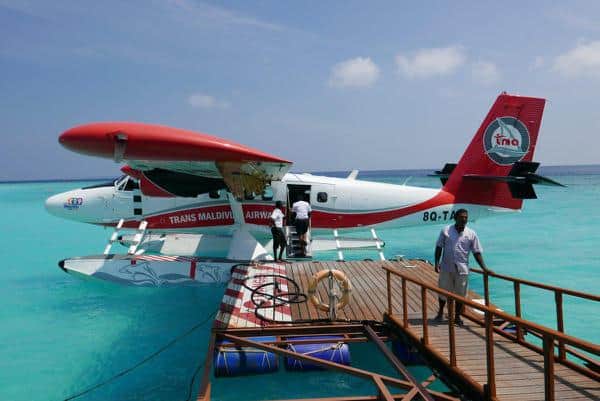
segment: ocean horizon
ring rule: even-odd
[[[600,174],[600,164],[584,164],[582,165],[552,165],[548,166],[540,165],[538,172],[539,174],[556,175],[575,175],[596,174]],[[393,175],[410,176],[426,176],[443,167],[442,165],[436,168],[424,169],[388,169],[360,170],[358,178],[377,177]],[[23,179],[5,180],[0,180],[0,184],[9,183],[35,183],[54,182],[101,181],[110,181],[117,177],[106,177],[80,177],[58,178]],[[329,175],[335,177],[343,177],[348,175],[353,170],[326,170],[304,171],[296,171],[292,170],[289,172],[299,174],[304,173],[308,173],[316,175]]]

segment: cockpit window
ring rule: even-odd
[[[123,191],[127,181],[128,176],[124,176],[116,180],[115,184],[118,191]]]
[[[213,191],[209,191],[209,198],[212,199],[219,199],[220,197],[220,190],[211,190]]]
[[[131,191],[137,189],[139,189],[139,185],[137,181],[131,178],[129,178],[124,188],[124,191]]]
[[[111,182],[106,182],[104,183],[87,186],[82,188],[83,189],[89,189],[105,187],[110,187],[114,186],[115,181],[109,181]]]
[[[118,191],[131,191],[139,188],[139,185],[136,180],[126,175],[125,175],[115,180],[115,185]]]
[[[82,188],[83,189],[88,189],[104,187],[116,187],[117,190],[122,191],[131,191],[135,189],[139,189],[139,184],[136,180],[126,175],[123,175],[110,182],[107,182],[100,184],[93,185]]]

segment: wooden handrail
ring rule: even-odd
[[[578,291],[559,287],[536,282],[514,277],[500,274],[493,272],[495,273],[487,273],[488,277],[493,277],[530,286],[548,290],[553,291],[557,291],[563,294],[586,299],[598,302],[600,302],[600,295],[597,295]],[[470,271],[481,274],[486,273],[482,270],[477,268],[470,268]]]
[[[521,313],[520,288],[520,283],[518,282],[514,282],[513,284],[514,288],[515,306],[515,315],[520,318],[522,317]],[[521,326],[517,326],[517,330],[516,335],[517,339],[520,343],[524,338],[523,331],[521,327]]]
[[[600,302],[600,296],[596,295],[535,282],[514,277],[493,273],[486,272],[480,269],[472,268],[469,270],[483,275],[484,292],[485,304],[489,306],[490,302],[489,287],[489,277],[493,277],[513,283],[515,303],[515,315],[520,318],[522,317],[520,294],[520,288],[521,284],[545,290],[554,292],[557,330],[562,333],[565,333],[563,307],[563,294],[583,299]],[[565,362],[567,352],[575,354],[565,347],[565,344],[559,337],[558,342],[558,359]],[[516,337],[519,342],[524,342],[522,326],[517,325]]]
[[[549,335],[558,340],[562,340],[565,343],[576,347],[596,355],[600,355],[600,346],[587,341],[576,338],[558,331],[523,319],[506,313],[495,308],[482,305],[471,300],[460,296],[406,275],[402,272],[387,266],[381,266],[384,270],[389,271],[393,274],[398,276],[405,280],[426,288],[429,290],[445,296],[477,310],[484,312],[490,312],[506,321],[519,325],[528,330],[537,332],[543,335]]]
[[[408,276],[394,267],[381,266],[387,272],[388,278],[392,274],[401,277],[402,287],[403,309],[403,327],[410,331],[408,324],[407,299],[407,281],[415,284],[421,287],[422,309],[426,308],[425,293],[427,289],[446,297],[448,303],[449,319],[449,363],[451,368],[457,368],[454,322],[455,304],[461,303],[484,313],[485,317],[484,321],[486,349],[487,381],[484,388],[486,399],[496,399],[496,386],[494,352],[494,317],[497,316],[508,322],[514,323],[517,328],[517,341],[522,342],[522,331],[524,327],[533,334],[538,334],[543,338],[544,380],[545,401],[555,401],[554,380],[554,344],[558,339],[558,360],[566,363],[565,345],[568,344],[596,355],[600,355],[600,346],[568,335],[564,334],[562,307],[562,294],[568,291],[556,291],[553,287],[557,308],[558,331],[535,323],[524,320],[519,316],[510,315],[494,307],[489,306],[488,272],[484,272],[484,284],[486,296],[485,306],[466,298]],[[520,284],[529,284],[521,280],[516,279],[513,281],[515,290],[516,313],[520,314]],[[423,316],[423,335],[427,335],[426,312]],[[423,337],[422,341],[427,345],[427,337]],[[388,279],[388,286],[392,281]],[[387,310],[391,310],[390,304]],[[391,303],[391,298],[387,301]]]
[[[421,287],[421,294],[422,314],[422,318],[423,322],[427,321],[428,318],[427,313],[427,298],[426,294],[427,289],[423,287]],[[428,326],[429,325],[424,324],[423,327],[423,343],[427,345],[429,343]]]
[[[448,326],[449,332],[449,344],[450,364],[453,368],[457,366],[456,352],[455,329],[454,321],[455,319],[455,300],[451,298],[446,300],[448,304],[449,322]],[[426,324],[426,322],[423,323]]]

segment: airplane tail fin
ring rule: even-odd
[[[509,95],[503,92],[498,97],[458,163],[446,165],[443,170],[436,172],[444,184],[443,189],[455,196],[455,203],[476,204],[513,209],[521,209],[523,199],[536,198],[532,184],[561,185],[534,173],[539,164],[532,162],[546,99]]]

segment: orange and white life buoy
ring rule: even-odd
[[[316,289],[320,281],[329,278],[330,273],[332,274],[334,279],[339,283],[343,294],[335,306],[336,310],[341,309],[348,304],[350,298],[351,288],[351,284],[347,276],[341,270],[321,270],[314,275],[310,280],[308,290],[308,295],[310,300],[315,306],[317,308],[323,311],[329,311],[329,304],[322,301],[316,294]]]

